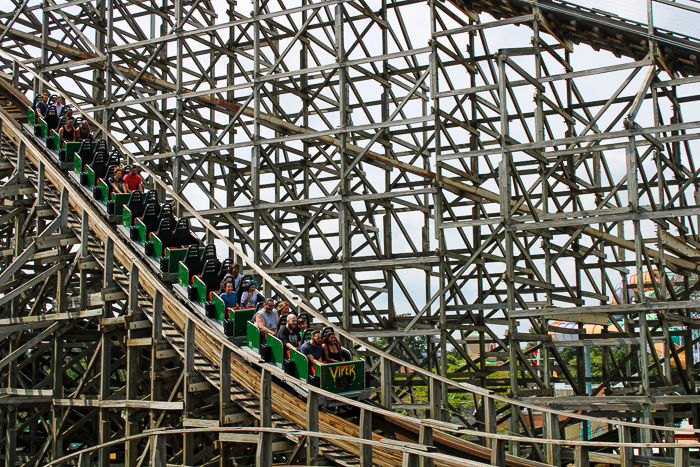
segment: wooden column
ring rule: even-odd
[[[368,440],[372,440],[372,412],[361,408],[360,417],[360,423],[359,427],[360,431],[360,438]],[[372,467],[372,446],[364,444],[360,446],[359,453],[360,467]]]
[[[381,357],[380,369],[381,375],[381,384],[380,391],[381,404],[387,409],[391,409],[392,401],[392,387],[391,387],[393,376],[392,362],[385,357]]]
[[[306,416],[307,431],[318,432],[319,428],[318,415],[318,396],[315,392],[310,392],[307,397]],[[309,437],[307,445],[307,463],[312,466],[319,453],[319,439],[316,437]]]
[[[560,439],[559,420],[558,415],[549,413],[543,413],[543,417],[545,421],[545,439],[551,439],[556,440]],[[561,465],[561,449],[559,445],[553,444],[546,444],[545,449],[547,461],[550,465],[559,466]]]
[[[433,446],[433,427],[425,425],[421,425],[419,435],[419,443],[425,446]],[[420,457],[420,463],[421,467],[433,467],[434,462],[432,458],[424,457]]]
[[[16,439],[17,435],[16,430],[17,406],[7,405],[4,410],[6,417],[5,436],[6,440],[5,447],[6,445],[5,456],[5,467],[15,467],[16,461]]]
[[[81,237],[80,256],[82,261],[87,261],[89,257],[88,249],[89,229],[89,216],[87,210],[82,212]],[[80,292],[80,310],[84,310],[87,309],[87,270],[81,266],[79,278]]]
[[[160,291],[156,290],[153,297],[152,314],[152,326],[151,367],[151,401],[153,402],[161,400],[162,386],[162,382],[159,373],[163,367],[161,361],[158,356],[159,345],[166,342],[162,337],[162,319],[163,297]],[[151,410],[150,413],[151,419],[149,428],[154,429],[158,427],[158,412]],[[156,446],[152,443],[152,447]]]
[[[419,467],[419,456],[416,454],[405,452],[403,453],[402,466],[403,467]]]
[[[152,438],[152,442],[153,450],[152,448],[151,467],[166,467],[167,462],[166,441],[166,437],[163,433],[163,435],[156,435]]]
[[[139,364],[141,351],[140,347],[127,345],[126,349],[126,391],[125,395],[127,400],[139,399],[137,381],[140,373],[139,368]],[[132,265],[129,277],[128,304],[128,315],[130,319],[126,321],[129,323],[135,319],[138,309],[138,289],[139,271],[134,263]],[[125,461],[126,467],[136,467],[138,459],[138,441],[130,441],[126,443]],[[138,424],[136,418],[136,409],[130,408],[126,408],[125,433],[126,436],[131,436],[137,434],[138,430]],[[128,329],[127,334],[127,344],[129,339],[136,338],[136,330]]]
[[[690,467],[690,455],[689,448],[679,448],[674,450],[674,467]]]
[[[633,458],[634,452],[633,448],[625,447],[620,447],[620,467],[634,467],[633,462]],[[631,431],[630,427],[620,426],[618,427],[619,443],[628,443],[632,442]]]
[[[220,426],[225,426],[227,410],[231,403],[231,376],[230,372],[231,366],[231,350],[224,345],[221,350],[220,371],[219,411],[219,420]],[[219,442],[220,458],[219,467],[227,467],[230,465],[229,454],[229,443]]]
[[[589,467],[590,465],[589,451],[587,446],[576,446],[574,454],[574,467]]]
[[[505,467],[506,461],[506,440],[498,439],[493,442],[492,446],[491,455],[491,459],[490,463],[497,467]]]
[[[109,398],[110,392],[111,362],[111,335],[102,330],[101,339],[100,372],[100,399],[105,400]],[[104,271],[103,280],[103,289],[111,285],[113,277],[113,240],[108,237],[105,243]],[[109,409],[101,408],[99,413],[98,436],[100,445],[106,443],[110,440],[111,433]],[[101,449],[98,455],[98,463],[100,467],[110,467],[110,449]],[[104,302],[103,307],[103,318],[113,318],[111,302]]]
[[[53,399],[63,399],[63,339],[58,335],[54,340],[52,364]],[[51,426],[52,448],[52,461],[64,456],[63,455],[63,444],[60,434],[63,408],[54,404],[51,411]]]
[[[429,392],[430,400],[430,406],[431,418],[436,420],[443,421],[442,406],[442,400],[441,396],[442,392],[442,384],[438,380],[431,378],[430,381],[430,394]]]
[[[260,385],[260,414],[259,427],[271,427],[271,414],[272,410],[271,399],[271,385],[272,387],[271,373],[264,368],[261,372]],[[268,432],[266,433],[260,433],[259,438],[256,455],[256,467],[271,467],[273,459],[272,452],[272,434]]]
[[[482,402],[484,414],[484,430],[486,433],[490,433],[494,434],[497,433],[497,422],[495,400],[484,396]],[[493,444],[493,438],[484,438],[484,445],[489,448],[491,448]]]
[[[189,385],[190,379],[196,375],[194,371],[194,364],[195,326],[194,322],[189,318],[186,323],[185,338],[184,371],[185,373],[183,393],[184,397],[183,419],[190,418],[194,405],[194,400],[193,395],[189,390]],[[194,436],[191,432],[183,435],[183,464],[188,466],[193,465],[194,449]]]

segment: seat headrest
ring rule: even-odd
[[[157,192],[154,190],[150,190],[146,192],[145,201],[147,203],[158,203],[158,201]]]
[[[179,219],[178,220],[176,226],[174,230],[178,231],[183,230],[189,231],[190,227],[189,223],[189,219],[184,217]]]

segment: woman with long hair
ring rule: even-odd
[[[323,351],[323,361],[327,363],[333,363],[346,361],[343,355],[343,349],[333,332],[328,332],[323,339],[322,349]]]

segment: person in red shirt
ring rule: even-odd
[[[134,191],[138,191],[143,192],[143,186],[142,179],[139,174],[139,167],[133,164],[130,171],[124,178],[124,182],[122,188],[127,193]]]

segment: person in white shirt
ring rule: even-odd
[[[253,307],[258,300],[258,298],[260,295],[257,290],[257,283],[255,280],[251,280],[248,284],[246,290],[242,293],[241,298],[240,304],[242,308],[249,308]]]

